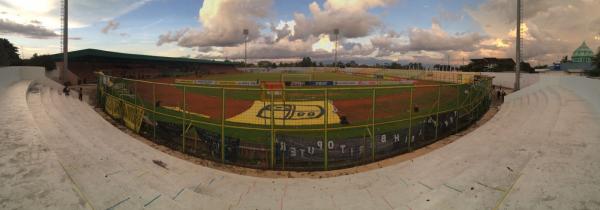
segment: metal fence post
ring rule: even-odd
[[[328,103],[328,90],[326,87],[325,91],[325,95],[324,104],[325,108],[324,121],[324,129],[325,127],[324,134],[324,149],[324,170],[328,170],[328,144],[328,108],[329,110]]]
[[[375,158],[375,150],[376,152],[375,145],[375,135],[376,137],[375,128],[375,97],[376,99],[375,92],[375,88],[373,88],[372,91],[372,116],[371,120],[372,134],[372,146],[371,144],[372,150],[372,159],[374,162]]]
[[[224,132],[225,124],[225,92],[226,94],[225,88],[222,88],[222,103],[221,122],[221,140],[220,138],[221,144],[220,150],[221,152],[221,159],[222,163],[225,163],[225,130]]]
[[[271,127],[271,140],[270,144],[271,158],[270,162],[271,168],[274,168],[275,164],[275,142],[274,119],[274,92],[271,92],[270,108],[270,112],[271,116],[270,115]]]
[[[409,114],[409,123],[408,140],[408,147],[409,151],[412,151],[411,145],[412,137],[412,121],[413,103],[413,96],[414,86],[411,86],[410,89],[410,97]]]
[[[460,115],[460,91],[461,93],[460,89],[461,85],[460,84],[455,87],[457,87],[456,90],[457,94],[456,95],[456,105],[455,114],[456,112],[455,121],[455,133],[459,132],[458,131],[458,127]]]
[[[437,103],[436,117],[435,132],[435,139],[437,140],[439,136],[438,133],[439,129],[438,129],[440,124],[439,121],[440,104],[441,86],[443,85],[438,85]]]
[[[154,119],[153,134],[153,140],[156,141],[156,128],[158,125],[158,120],[156,118],[156,100],[155,87],[155,83],[152,83],[152,87],[153,105],[153,111],[152,115]]]
[[[97,78],[97,88],[96,95],[97,101],[96,99],[97,107],[101,107],[102,102],[101,101],[101,92],[103,88],[102,89],[100,88],[104,86],[101,83],[102,79],[100,74],[96,72]]]
[[[183,86],[183,96],[182,113],[183,118],[182,121],[182,153],[185,153],[185,143],[186,121],[185,123],[186,115],[186,86]]]
[[[138,103],[137,105],[137,81],[134,81],[134,95],[133,93],[134,97],[134,103],[137,107]]]

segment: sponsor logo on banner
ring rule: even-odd
[[[357,81],[335,81],[335,85],[340,86],[355,86],[359,85],[359,82]]]
[[[322,106],[316,105],[310,105],[280,104],[275,104],[272,109],[270,104],[265,106],[257,113],[257,117],[267,119],[271,119],[271,108],[274,112],[273,116],[275,119],[298,120],[311,119],[315,119],[319,118],[324,114],[324,110]]]
[[[196,82],[193,80],[187,80],[181,79],[177,79],[176,78],[175,83],[184,84],[193,84]]]
[[[216,84],[219,85],[237,85],[236,81],[216,81]]]
[[[197,80],[196,79],[195,84],[202,85],[215,85],[216,83],[216,81],[212,80]]]

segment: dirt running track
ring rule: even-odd
[[[370,120],[372,113],[372,98],[369,97],[354,99],[342,99],[333,101],[334,106],[337,108],[339,115],[346,116],[349,122],[364,122]],[[376,110],[375,115],[376,119],[394,118],[400,113],[408,112],[410,95],[410,91],[403,91],[402,93],[394,94],[388,94],[376,97]],[[187,109],[195,113],[210,116],[211,119],[216,119],[220,120],[222,103],[221,97],[204,95],[196,93],[187,93],[186,96]],[[156,85],[155,89],[156,93],[156,100],[159,101],[161,106],[179,107],[183,102],[183,91],[172,86],[162,85]],[[237,99],[226,98],[225,103],[226,107],[225,112],[225,117],[229,118],[240,114],[248,109],[252,106],[253,101]],[[137,83],[137,92],[144,100],[149,102],[153,101],[152,90],[152,84]],[[418,88],[413,93],[413,97],[417,100],[422,97],[433,94],[437,94],[437,88]],[[452,98],[456,94],[455,90],[451,88],[447,88],[442,91],[441,98]],[[164,83],[174,83],[175,78],[160,78],[149,80],[150,81]],[[435,85],[440,83],[429,81],[416,81],[414,85]],[[419,105],[424,109],[431,108],[437,104],[432,103]],[[185,78],[189,80],[194,78]]]

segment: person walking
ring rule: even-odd
[[[81,88],[80,86],[79,93],[78,97],[81,102],[83,98],[83,93],[82,86]]]

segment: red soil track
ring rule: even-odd
[[[388,94],[381,96],[376,96],[375,101],[376,106],[374,115],[376,119],[394,118],[394,117],[403,112],[408,113],[410,104],[410,91],[407,90],[396,94]],[[338,114],[341,115],[346,116],[349,122],[362,122],[370,120],[372,115],[372,98],[368,97],[367,98],[355,99],[345,99],[333,101],[334,105],[338,110]],[[418,88],[413,93],[413,98],[417,99],[426,95],[437,94],[437,87],[430,88]],[[451,90],[450,91],[446,90],[446,91],[441,92],[440,98],[445,98],[455,96],[455,91]],[[415,81],[415,85],[438,85],[439,83],[431,81]],[[424,108],[423,106],[430,106],[435,104],[421,104],[420,106]]]
[[[410,95],[410,91],[404,91],[400,93],[376,96],[375,119],[383,119],[393,117],[403,112],[408,112]],[[344,99],[332,101],[334,105],[337,109],[339,114],[346,116],[350,122],[363,122],[371,119],[372,113],[372,98],[368,97],[357,99]],[[193,112],[209,116],[212,119],[221,119],[221,114],[222,101],[220,96],[209,96],[196,93],[187,93],[186,96],[187,109]],[[162,85],[156,85],[155,89],[156,93],[156,100],[160,101],[161,106],[166,106],[179,107],[183,102],[183,91],[172,86]],[[229,98],[225,100],[226,107],[225,118],[229,118],[237,115],[245,111],[251,107],[254,101],[249,100],[231,99]],[[152,84],[138,83],[137,87],[138,93],[145,101],[153,101],[152,90]],[[422,88],[414,91],[412,96],[416,99],[431,94],[437,94],[437,87],[431,88]],[[148,80],[150,81],[164,83],[174,83],[174,78],[159,78]],[[414,85],[434,85],[439,83],[428,81],[416,81]],[[442,97],[452,97],[456,94],[454,90],[447,91],[442,91]],[[422,107],[429,106],[434,104],[423,104]]]
[[[192,112],[208,116],[212,119],[221,119],[222,109],[222,99],[218,96],[210,96],[194,93],[186,93],[186,99],[187,109]],[[183,104],[183,91],[173,86],[163,85],[156,85],[155,90],[156,96],[156,100],[161,102],[161,106],[168,106],[177,107]],[[225,113],[225,118],[229,118],[237,115],[249,109],[253,103],[253,101],[226,98],[225,102],[226,106]],[[138,93],[145,101],[153,101],[152,90],[152,84],[146,84],[138,83],[137,87]],[[174,83],[174,78],[161,78],[157,79],[152,79],[148,81],[164,83]]]

